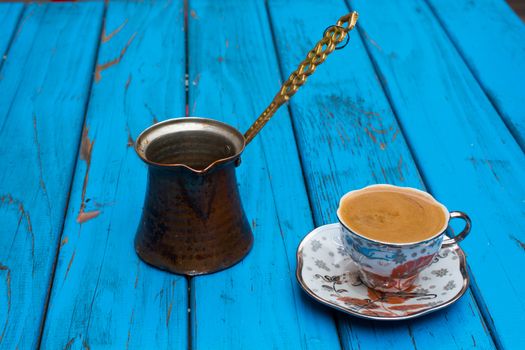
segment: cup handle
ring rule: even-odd
[[[442,244],[442,247],[448,247],[452,245],[456,244],[463,240],[470,232],[471,228],[471,220],[467,214],[463,212],[459,211],[453,211],[451,212],[450,213],[450,219],[459,218],[464,220],[465,222],[465,226],[463,230],[458,234],[453,237],[444,240]]]

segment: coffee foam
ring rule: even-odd
[[[350,192],[341,199],[338,214],[340,221],[352,231],[359,235],[372,240],[388,243],[403,244],[418,242],[432,238],[445,230],[448,223],[449,214],[446,208],[427,193],[411,188],[386,185],[373,185],[360,190]]]

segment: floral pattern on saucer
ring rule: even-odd
[[[311,296],[322,303],[347,313],[366,318],[385,320],[391,320],[412,318],[446,307],[461,297],[467,289],[469,280],[466,270],[465,255],[459,246],[441,249],[431,264],[420,273],[413,287],[403,292],[380,292],[367,287],[360,281],[356,266],[344,248],[340,236],[341,228],[339,223],[319,227],[305,237],[298,248],[297,257],[297,278],[303,289]]]

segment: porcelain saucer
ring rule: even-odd
[[[297,253],[297,266],[296,275],[300,285],[314,299],[324,304],[349,314],[368,319],[383,320],[399,320],[413,318],[441,309],[455,302],[464,294],[468,287],[469,279],[466,267],[465,254],[458,245],[441,249],[429,266],[421,272],[412,288],[403,292],[389,293],[376,291],[365,286],[358,277],[357,267],[343,247],[340,236],[341,228],[340,223],[320,226],[308,234],[299,245]]]

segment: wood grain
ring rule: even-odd
[[[525,307],[521,290],[525,288],[525,271],[522,267],[525,261],[525,252],[519,242],[525,242],[525,182],[525,156],[500,118],[428,7],[419,1],[407,1],[395,6],[387,1],[370,2],[358,0],[350,3],[368,15],[361,18],[360,27],[366,38],[366,44],[404,131],[426,183],[439,200],[452,210],[464,210],[472,217],[474,227],[472,235],[461,244],[467,253],[472,276],[472,289],[496,341],[501,348],[513,348],[525,343],[525,335],[517,325],[525,322]],[[386,14],[403,13],[403,21]]]
[[[271,0],[266,8],[263,1],[189,1],[189,99],[187,107],[184,88],[185,61],[183,1],[110,2],[104,26],[102,1],[71,4],[0,4],[0,54],[8,53],[0,64],[0,140],[8,144],[0,148],[0,349],[37,348],[42,331],[41,348],[199,348],[203,349],[268,348],[360,349],[377,348],[429,349],[442,348],[494,348],[491,332],[499,348],[516,348],[525,342],[520,326],[525,320],[523,299],[525,229],[525,157],[506,126],[523,146],[522,45],[523,30],[504,6],[487,0],[478,3],[429,0],[432,8],[421,2],[351,1],[362,16],[346,50],[333,53],[292,100],[289,109],[283,108],[248,147],[238,172],[238,183],[256,239],[251,255],[230,270],[193,279],[189,301],[186,279],[153,269],[137,259],[132,244],[142,205],[146,171],[131,148],[137,133],[158,120],[189,114],[223,120],[244,131],[272,98],[282,79],[288,76],[328,26],[348,10],[342,0],[295,2]],[[334,222],[338,198],[350,189],[383,182],[429,189],[451,209],[466,210],[474,219],[474,232],[464,243],[473,278],[471,290],[455,306],[411,322],[385,323],[364,321],[337,313],[310,300],[295,283],[295,250],[302,237],[317,225]],[[45,311],[58,246],[59,252],[47,317]]]
[[[289,117],[284,107],[247,147],[237,174],[243,203],[255,237],[253,249],[242,262],[230,269],[216,274],[194,278],[192,286],[192,342],[195,349],[336,349],[340,347],[331,311],[316,304],[301,292],[295,279],[295,252],[300,239],[314,228]],[[190,115],[205,116],[227,122],[244,132],[271,100],[279,87],[279,73],[267,15],[263,1],[247,2],[230,0],[220,2],[190,1],[189,15],[189,103]]]
[[[525,24],[504,1],[496,0],[466,1],[449,0],[443,1],[428,0],[434,12],[437,16],[442,26],[469,67],[491,102],[496,108],[515,137],[523,150],[525,150],[525,82]]]
[[[55,4],[50,6],[28,5],[18,28],[0,74],[0,138],[3,144],[0,148],[0,251],[0,349],[33,348],[37,346],[64,216],[85,109],[85,101],[88,96],[98,33],[101,23],[103,6],[99,4],[86,4],[82,6],[67,4]],[[6,28],[2,22],[2,35]],[[16,17],[17,10],[11,13]]]
[[[8,49],[10,43],[17,28],[18,23],[24,7],[23,4],[7,3],[0,3],[0,22],[2,25],[0,29],[0,54],[2,58],[0,60],[0,68],[3,62],[7,59],[6,53]]]
[[[140,261],[134,251],[133,242],[141,211],[146,181],[146,167],[136,155],[132,146],[134,140],[142,130],[159,120],[183,114],[185,105],[184,81],[185,59],[182,1],[149,1],[145,2],[111,2],[108,6],[95,70],[100,78],[94,80],[67,215],[42,342],[42,349],[85,348],[183,349],[188,347],[187,309],[188,305],[186,278],[157,270]]]
[[[351,32],[349,45],[343,50],[333,53],[294,97],[290,103],[294,125],[316,225],[337,222],[336,213],[339,198],[346,192],[374,183],[390,183],[398,185],[425,188],[395,117],[381,88],[380,79],[375,73],[358,32]],[[339,314],[338,323],[343,345],[346,349],[391,348],[414,349],[427,349],[436,346],[438,341],[441,348],[494,348],[471,293],[467,294],[455,304],[444,310],[413,321],[386,323],[367,321]],[[343,1],[305,1],[294,3],[278,0],[271,0],[269,6],[274,33],[283,73],[291,71],[320,36],[325,28],[349,11]],[[360,20],[370,15],[356,6],[360,14]]]

